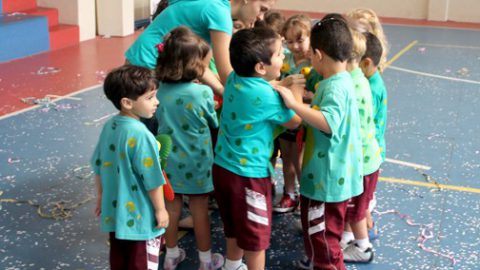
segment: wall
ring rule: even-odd
[[[344,13],[355,8],[370,8],[376,11],[379,16],[384,17],[416,19],[425,19],[442,21],[449,20],[463,22],[473,22],[480,23],[480,0],[384,0],[277,0],[275,7],[276,9],[306,11],[326,13],[333,12]]]
[[[150,0],[135,0],[134,3],[134,11],[135,9],[134,17],[135,21],[146,19],[149,19],[151,14],[150,13]]]
[[[96,32],[95,0],[76,0],[72,1],[46,0],[37,0],[38,7],[39,6],[57,8],[59,12],[59,22],[63,24],[70,24],[79,26],[80,36],[80,41],[91,39],[96,37]]]

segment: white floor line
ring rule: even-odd
[[[461,82],[467,83],[480,85],[480,81],[477,81],[464,79],[452,77],[438,75],[430,73],[422,72],[409,69],[402,68],[394,66],[389,66],[389,69],[400,71],[413,74],[420,75],[424,76],[429,77],[447,80]]]
[[[70,97],[81,93],[90,91],[99,87],[103,85],[102,84],[98,84],[78,91],[73,92],[63,96],[61,96],[57,99],[55,99],[55,102],[61,100],[65,99],[69,99]],[[27,112],[38,108],[42,106],[40,105],[36,105],[23,109],[10,113],[0,116],[0,120],[2,120]]]
[[[451,44],[442,44],[424,43],[418,43],[417,46],[423,46],[434,47],[451,48],[468,49],[480,50],[480,47],[472,46],[453,45]]]
[[[398,160],[387,158],[386,157],[385,161],[391,163],[403,166],[410,167],[423,170],[429,170],[432,168],[429,166],[423,165],[409,162]]]
[[[80,101],[83,99],[76,97],[63,96],[59,95],[48,94],[44,97],[55,98],[54,102],[55,101],[60,99],[58,98],[61,98]]]

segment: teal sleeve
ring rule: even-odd
[[[288,109],[283,102],[283,100],[277,92],[273,92],[273,95],[269,98],[265,99],[268,101],[265,107],[263,107],[267,110],[265,112],[268,117],[269,120],[276,124],[282,125],[288,122],[292,119],[295,114],[296,113],[292,110]]]
[[[219,124],[218,123],[218,119],[217,114],[215,110],[213,92],[209,87],[205,87],[208,89],[203,90],[204,92],[203,97],[204,95],[204,101],[202,107],[204,114],[204,116],[207,121],[210,128],[218,128]]]
[[[320,109],[323,114],[324,115],[331,130],[332,137],[338,135],[338,131],[341,123],[345,116],[345,112],[346,110],[345,106],[346,102],[345,101],[347,98],[344,91],[336,91],[334,90],[324,95],[320,105]]]
[[[207,6],[204,10],[202,15],[202,19],[207,26],[209,30],[214,30],[224,32],[228,34],[228,35],[232,35],[233,27],[233,23],[230,9],[224,5],[216,2],[212,2],[212,4]]]

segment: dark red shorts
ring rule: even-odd
[[[112,270],[157,270],[158,268],[162,236],[149,240],[144,241],[132,240],[124,240],[115,238],[115,232],[109,233],[110,249],[110,265]]]
[[[213,179],[215,191],[215,196],[219,207],[219,211],[223,222],[225,235],[228,238],[235,238],[239,247],[248,251],[260,251],[265,250],[269,247],[271,231],[272,215],[271,181],[270,177],[262,178],[254,178],[242,177],[219,166],[214,163],[213,170]]]
[[[301,195],[301,218],[303,233],[304,244],[307,256],[313,263],[314,269],[331,270],[335,269],[342,270],[346,270],[343,260],[343,254],[341,249],[340,242],[344,228],[345,214],[346,213],[347,201],[336,203],[329,203],[313,200]]]
[[[346,218],[347,222],[357,222],[361,220],[366,217],[366,213],[368,209],[370,201],[373,199],[377,184],[379,175],[379,169],[373,173],[369,175],[364,176],[363,180],[364,192],[357,196],[352,198],[349,202],[347,208],[347,214]]]

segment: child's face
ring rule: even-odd
[[[271,64],[269,65],[265,65],[265,70],[266,72],[264,76],[262,76],[265,80],[269,81],[277,79],[280,75],[280,71],[283,64],[283,60],[285,57],[283,51],[282,43],[280,39],[277,39],[272,46],[272,48],[274,52],[271,58]]]
[[[141,96],[136,99],[138,100],[131,100],[131,110],[132,114],[133,114],[139,118],[143,118],[147,119],[152,118],[155,113],[158,106],[159,102],[156,96],[157,92],[157,88],[147,91],[147,92]]]
[[[362,70],[362,71],[367,78],[369,78],[374,75],[374,74],[377,70],[377,68],[373,63],[373,61],[369,58],[368,57],[360,61],[359,65]]]
[[[242,22],[246,24],[247,28],[253,26],[256,20],[263,20],[265,13],[269,10],[270,10],[273,5],[275,1],[273,0],[250,0],[243,5],[240,11],[240,15],[237,19],[241,20]]]
[[[308,53],[310,45],[310,38],[307,34],[302,32],[301,36],[298,36],[298,31],[292,27],[285,32],[285,38],[288,49],[292,52],[295,58],[299,59],[308,58]]]

